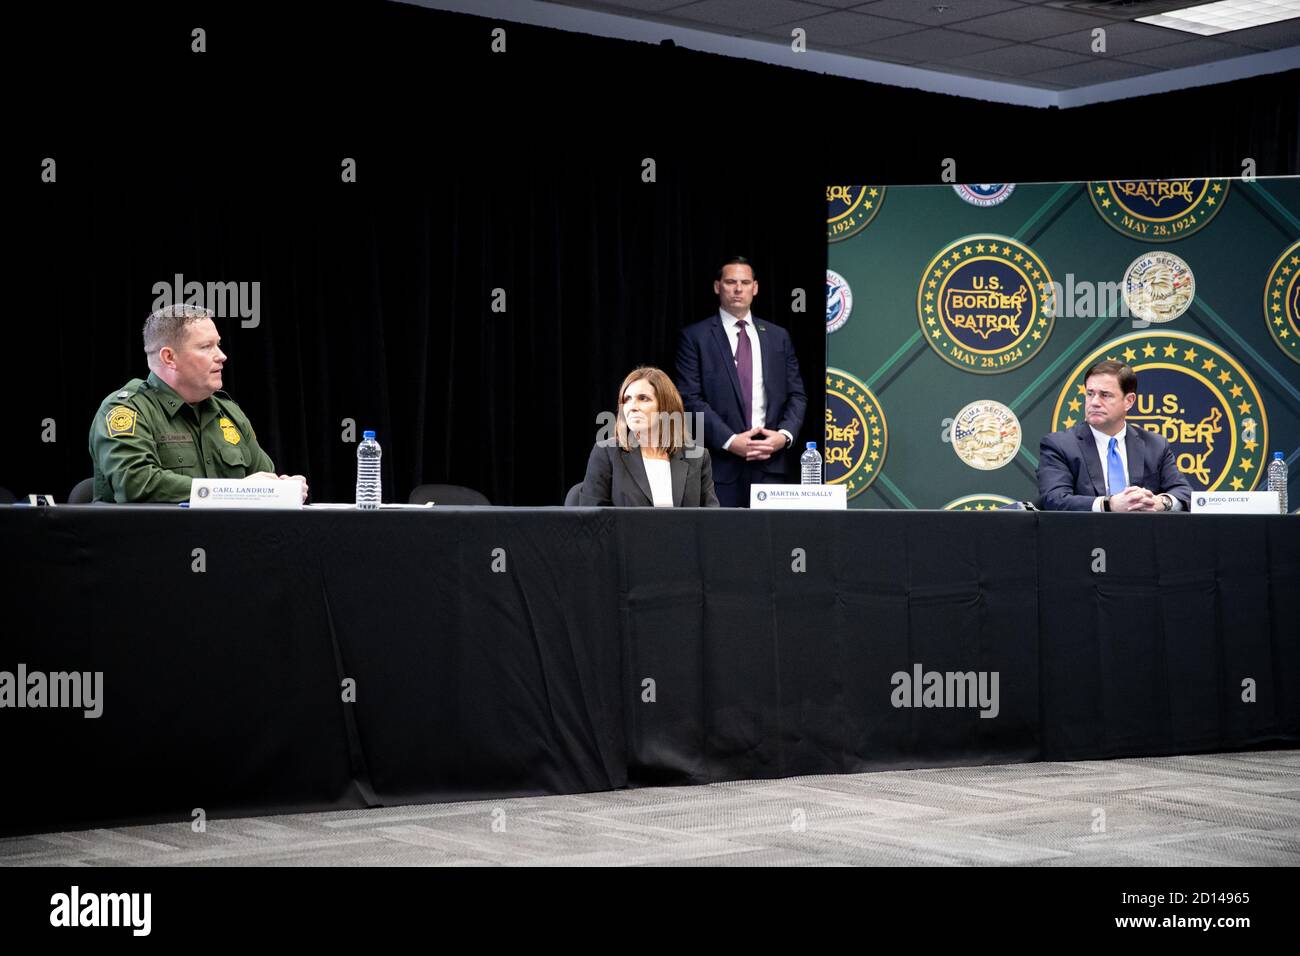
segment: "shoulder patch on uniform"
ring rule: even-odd
[[[134,435],[136,424],[136,412],[127,406],[117,405],[110,409],[106,416],[107,431],[110,437],[126,437]]]
[[[225,441],[232,445],[237,445],[241,442],[241,437],[233,422],[228,417],[222,417],[219,422],[220,427]]]

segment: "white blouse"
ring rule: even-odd
[[[670,470],[670,460],[643,458],[644,463],[652,494],[652,499],[654,507],[673,507],[671,471]]]

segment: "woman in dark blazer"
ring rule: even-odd
[[[579,496],[579,506],[718,507],[708,449],[687,441],[683,400],[668,375],[654,367],[639,367],[627,375],[619,392],[615,438],[597,441],[592,450]]]

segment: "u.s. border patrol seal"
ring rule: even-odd
[[[1007,199],[1015,189],[1015,184],[1009,183],[984,183],[980,184],[957,184],[952,187],[957,195],[967,203],[981,207],[988,207],[998,205]]]
[[[826,309],[826,328],[827,334],[833,333],[846,324],[851,314],[853,302],[852,290],[846,280],[836,272],[828,269],[826,283],[827,304]]]
[[[942,510],[961,511],[992,511],[999,510],[1015,503],[1013,499],[1004,496],[992,494],[974,494],[957,498],[944,505]]]
[[[1006,236],[988,234],[963,237],[949,244],[933,258],[922,275],[917,298],[918,319],[927,344],[950,365],[978,374],[995,374],[1008,371],[1035,357],[1052,332],[1055,312],[1050,273],[1039,257],[1028,247]]]
[[[110,409],[106,416],[106,423],[107,431],[110,437],[129,437],[134,435],[137,417],[136,412],[128,406],[117,405]]]
[[[1259,389],[1240,363],[1216,343],[1185,333],[1152,329],[1123,336],[1096,349],[1074,368],[1059,394],[1051,419],[1052,430],[1070,429],[1083,420],[1084,374],[1092,364],[1104,358],[1125,362],[1138,374],[1138,396],[1126,419],[1131,425],[1159,433],[1169,441],[1177,464],[1195,491],[1253,490],[1267,472],[1268,422]]]
[[[1296,362],[1300,362],[1300,240],[1282,253],[1270,271],[1264,294],[1264,309],[1270,335],[1279,348]]]
[[[233,422],[228,418],[224,417],[220,419],[219,425],[225,441],[233,445],[238,445],[241,440],[241,436]]]
[[[848,498],[855,497],[872,484],[883,466],[888,446],[888,432],[884,413],[874,395],[866,385],[848,372],[828,367],[826,371],[825,449],[824,478],[825,484],[846,484]]]
[[[1099,215],[1116,230],[1134,239],[1156,242],[1171,242],[1203,229],[1222,207],[1228,193],[1230,179],[1172,179],[1168,180],[1134,180],[1089,182],[1087,186],[1090,199]]]
[[[837,242],[855,235],[868,225],[877,214],[885,198],[886,187],[873,185],[827,185],[826,192],[828,206],[827,225],[827,242]]]
[[[1195,280],[1191,269],[1183,259],[1168,252],[1158,251],[1143,254],[1133,261],[1124,274],[1122,285],[1122,295],[1131,315],[1150,323],[1168,323],[1184,314],[1195,297]]]
[[[1007,406],[993,400],[979,400],[966,405],[953,419],[950,436],[953,449],[959,459],[969,466],[981,470],[994,470],[1002,467],[1013,459],[1021,448],[1022,432],[1017,416]]]

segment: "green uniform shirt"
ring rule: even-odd
[[[275,472],[274,463],[258,444],[253,428],[239,406],[220,391],[197,405],[187,403],[152,371],[146,380],[134,379],[104,399],[90,427],[89,448],[94,465],[94,500],[110,502],[176,502],[189,500],[192,477],[240,479],[258,471]]]

